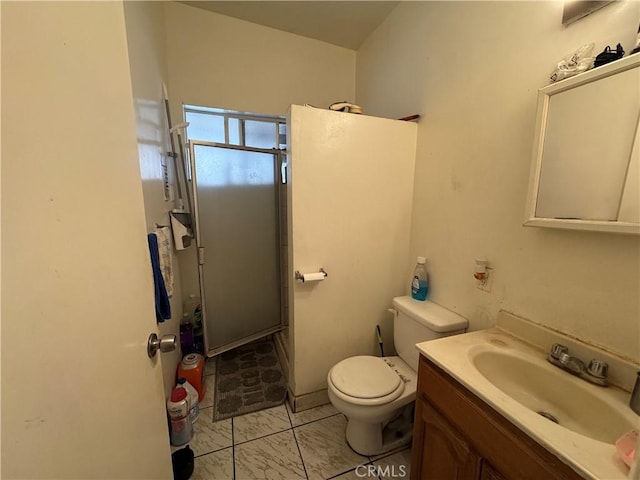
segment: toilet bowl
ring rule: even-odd
[[[352,449],[363,455],[377,455],[407,445],[411,440],[419,356],[414,344],[420,342],[464,332],[468,322],[462,317],[432,302],[415,300],[410,297],[398,297],[393,300],[395,346],[399,355],[390,357],[354,356],[338,362],[329,372],[327,378],[329,398],[334,407],[347,417],[346,438]]]
[[[346,433],[347,442],[357,452],[364,455],[374,455],[398,448],[409,443],[411,439],[413,414],[413,403],[416,391],[417,375],[399,356],[388,357],[359,356],[349,358],[335,365],[328,374],[328,392],[331,403],[348,418]],[[349,382],[351,372],[359,380],[354,383]],[[375,381],[375,375],[379,375],[378,382]]]

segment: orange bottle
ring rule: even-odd
[[[194,352],[184,356],[178,367],[177,377],[179,378],[183,377],[197,390],[200,403],[203,399],[205,394],[204,369],[204,357],[201,355]]]

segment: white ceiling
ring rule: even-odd
[[[277,29],[326,42],[354,50],[358,49],[366,38],[387,16],[400,1],[276,1],[266,0],[258,1],[228,0],[226,1],[182,1],[181,3]]]

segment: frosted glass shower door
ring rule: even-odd
[[[221,352],[281,329],[278,203],[279,160],[276,154],[211,145],[204,142],[191,142],[191,162],[200,268],[200,283],[204,311],[205,339],[209,356]]]

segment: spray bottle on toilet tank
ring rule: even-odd
[[[413,275],[411,286],[411,295],[414,300],[425,301],[428,293],[428,284],[429,280],[425,265],[427,258],[419,256],[417,259],[417,263]]]

